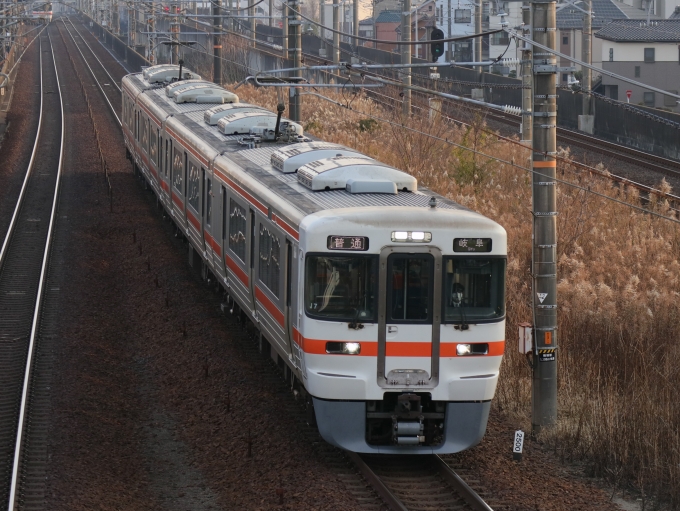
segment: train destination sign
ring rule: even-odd
[[[338,236],[332,235],[327,237],[327,249],[332,250],[359,251],[367,251],[369,246],[369,238],[361,236]]]
[[[453,245],[453,252],[491,252],[492,248],[492,238],[455,238]]]

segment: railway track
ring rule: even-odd
[[[114,79],[91,47],[80,33],[69,17],[61,17],[60,20],[69,37],[78,51],[97,87],[101,92],[107,103],[119,126],[122,124],[118,113],[122,111],[122,103],[121,88],[116,79]],[[61,35],[65,38],[64,34],[60,31]]]
[[[391,511],[440,511],[457,510],[492,511],[491,507],[473,490],[438,455],[426,456],[396,456],[347,454],[367,481],[381,497]]]
[[[54,331],[45,327],[45,319],[54,317],[57,289],[50,288],[49,280],[53,233],[55,228],[64,150],[64,126],[63,103],[54,51],[48,33],[40,36],[40,118],[33,150],[24,181],[0,255],[0,380],[0,502],[9,503],[9,510],[42,508],[44,495],[46,450],[44,439],[49,402],[44,391],[48,390],[42,364],[46,360],[44,340],[54,335]]]

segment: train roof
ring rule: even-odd
[[[451,200],[424,188],[417,188],[416,179],[404,172],[371,159],[343,146],[321,141],[306,134],[304,142],[284,143],[263,142],[259,147],[242,145],[243,135],[224,135],[217,126],[207,124],[204,113],[217,105],[189,103],[176,103],[167,95],[164,87],[151,85],[139,73],[125,76],[122,84],[157,117],[156,123],[164,123],[173,131],[182,130],[181,137],[206,157],[206,164],[213,164],[217,169],[228,173],[243,185],[254,186],[263,199],[278,197],[288,203],[290,220],[298,222],[307,215],[326,210],[349,208],[384,207],[401,207],[426,208],[430,206],[431,197],[436,197],[436,208],[464,211],[474,215],[479,214]],[[310,176],[332,184],[331,172],[337,172],[337,185],[327,187],[314,185]],[[292,157],[300,158],[302,172],[294,172],[284,163]],[[319,150],[319,160],[313,160],[298,155]],[[339,151],[336,157],[328,157],[335,147]],[[231,174],[240,168],[243,173]],[[374,165],[366,167],[367,160]],[[299,212],[294,215],[291,208]]]

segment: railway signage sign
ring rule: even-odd
[[[513,443],[513,460],[521,461],[522,457],[524,436],[524,432],[521,430],[516,430]]]
[[[492,238],[455,238],[453,245],[453,252],[491,252],[492,248]]]
[[[626,96],[629,103],[629,101],[632,95],[632,90],[626,90]]]
[[[369,238],[361,236],[338,236],[332,235],[327,237],[327,248],[330,250],[362,251],[367,251],[369,246]]]

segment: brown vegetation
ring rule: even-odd
[[[597,175],[580,172],[567,163],[558,164],[558,178],[583,188],[562,184],[558,187],[559,371],[559,423],[541,439],[566,461],[583,462],[587,473],[607,479],[611,484],[635,487],[645,498],[662,499],[676,508],[680,503],[680,402],[677,398],[680,349],[680,293],[680,229],[678,224],[602,197],[597,193],[676,218],[663,195],[646,202],[635,190],[620,187]],[[420,111],[409,122],[410,130],[402,127],[399,103],[379,105],[367,97],[328,93],[331,98],[349,109],[308,94],[303,101],[303,124],[311,134],[358,149],[375,158],[408,171],[428,187],[499,222],[508,232],[507,349],[495,403],[511,422],[530,430],[531,374],[527,363],[515,348],[518,322],[531,320],[531,235],[532,227],[530,174],[526,169],[530,152],[518,145],[500,141],[485,129],[483,119],[477,118],[469,126],[430,120]],[[237,91],[242,100],[275,108],[276,94],[273,90],[242,87]],[[661,182],[661,192],[670,193],[669,186]],[[469,147],[494,158],[471,152]]]

